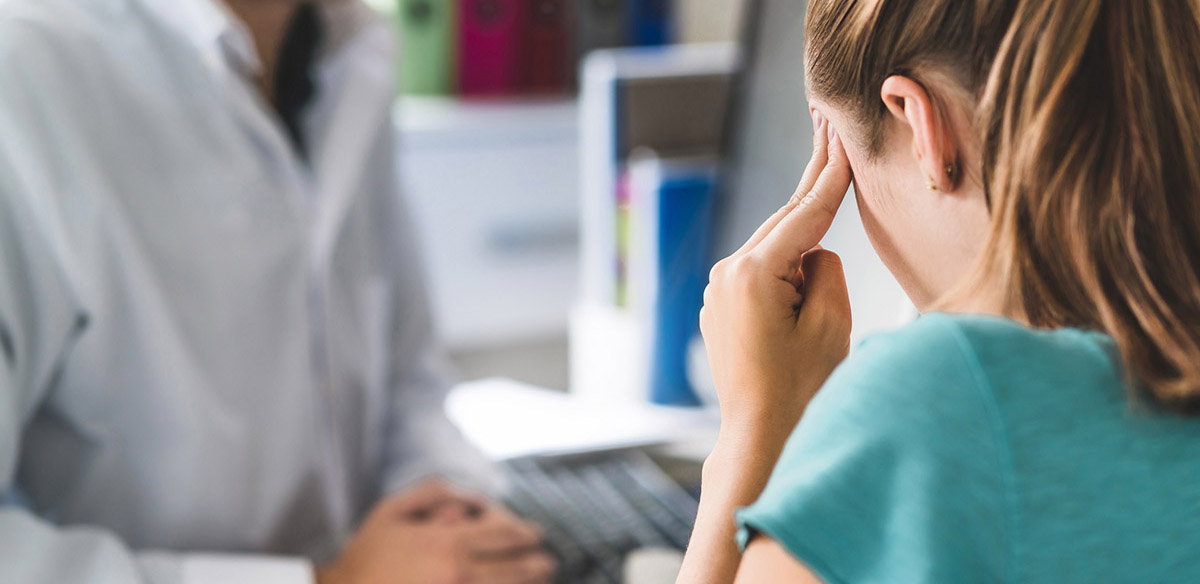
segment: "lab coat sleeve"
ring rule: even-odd
[[[17,464],[56,464],[53,459],[39,460],[38,452],[28,452],[21,442],[25,426],[44,403],[55,378],[76,340],[87,333],[87,314],[70,277],[62,222],[56,220],[54,189],[47,177],[53,161],[31,149],[21,137],[37,130],[33,124],[53,118],[53,112],[43,111],[37,96],[55,81],[55,61],[48,57],[64,45],[50,43],[46,30],[56,15],[36,2],[0,4],[0,126],[6,130],[0,135],[0,583],[69,584],[100,582],[111,584],[309,584],[313,579],[311,564],[299,559],[250,556],[228,556],[136,551],[113,532],[90,526],[61,526],[39,515],[21,491]]]
[[[417,240],[407,207],[398,187],[394,154],[394,134],[389,130],[381,133],[380,142],[375,149],[377,175],[387,182],[380,187],[382,212],[377,215],[388,219],[380,228],[387,246],[382,255],[390,262],[393,285],[393,333],[383,487],[384,494],[401,490],[427,477],[438,476],[492,496],[500,495],[505,485],[497,467],[466,439],[445,413],[445,400],[452,376],[446,357],[435,336]]]
[[[502,494],[504,483],[493,463],[465,439],[443,411],[448,382],[443,359],[434,345],[414,346],[413,352],[398,362],[398,369],[390,398],[385,472],[383,489],[385,493],[400,491],[426,478],[441,477],[461,486],[479,491],[493,497]],[[431,343],[432,337],[422,336],[404,339],[412,344],[422,338]],[[412,335],[411,330],[403,334]]]
[[[63,360],[77,337],[86,332],[86,317],[48,237],[45,222],[12,192],[13,168],[0,143],[0,493],[5,493],[0,508],[0,581],[57,584],[99,582],[126,584],[200,584],[217,583],[306,584],[312,581],[312,568],[306,561],[286,558],[148,553],[132,551],[115,534],[87,526],[59,527],[31,512],[20,494],[16,473],[19,457],[37,455],[22,452],[22,428],[41,404]]]

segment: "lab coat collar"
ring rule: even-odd
[[[139,0],[153,15],[198,49],[204,56],[209,65],[224,65],[231,66],[245,73],[254,74],[261,71],[262,65],[248,29],[221,0]]]
[[[249,29],[222,0],[141,0],[153,13],[199,49],[206,57],[222,63],[246,75],[255,76],[262,72],[263,65]],[[322,56],[335,51],[351,40],[376,17],[373,11],[360,0],[328,0],[318,3],[325,26],[325,44],[321,51]]]

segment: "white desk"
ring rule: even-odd
[[[447,402],[447,412],[468,438],[495,460],[504,460],[523,456],[579,453],[629,447],[660,447],[660,451],[672,457],[700,461],[711,451],[719,426],[719,413],[710,409],[666,407],[638,403],[587,399],[562,392],[538,388],[508,380],[493,379],[462,384],[452,392]]]
[[[459,385],[447,400],[447,412],[468,438],[496,461],[525,456],[567,454],[631,447],[647,447],[652,454],[691,461],[698,465],[711,451],[719,426],[719,412],[709,409],[663,407],[627,402],[598,401],[500,379],[491,379]],[[625,584],[673,584],[682,562],[682,554],[675,550],[646,548],[634,552],[625,561]]]

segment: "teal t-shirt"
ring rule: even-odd
[[[1146,400],[1130,396],[1112,338],[1075,329],[1035,330],[995,317],[930,314],[899,331],[870,338],[829,379],[793,433],[760,500],[737,514],[742,544],[760,532],[775,539],[829,584],[937,582],[1153,583],[1200,582],[1200,421],[1161,411]]]

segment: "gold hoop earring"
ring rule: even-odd
[[[932,177],[927,177],[927,186],[929,190],[934,191],[938,191],[939,189]]]
[[[944,168],[948,178],[953,179],[955,170],[954,164],[946,164],[948,165]]]

